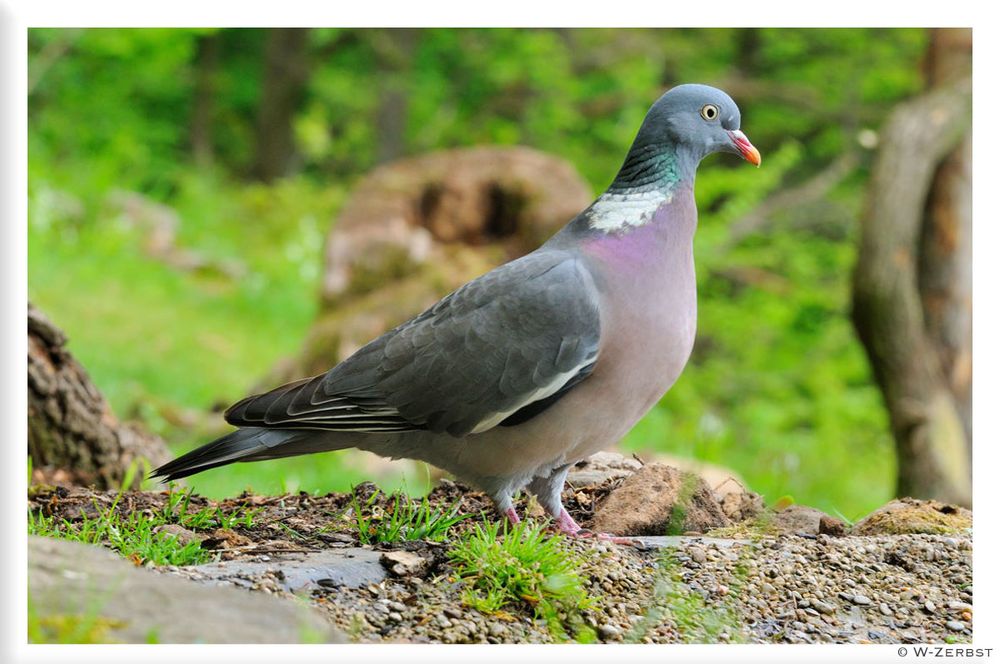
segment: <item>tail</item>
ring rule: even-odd
[[[165,482],[189,476],[207,470],[239,461],[251,461],[269,459],[334,449],[338,447],[315,440],[317,432],[306,430],[289,430],[247,427],[238,429],[214,441],[187,453],[155,469],[151,474],[151,478],[159,477]]]

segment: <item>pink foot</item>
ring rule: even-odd
[[[570,536],[577,536],[583,529],[571,516],[566,509],[562,509],[560,514],[556,521],[556,525],[559,531]]]
[[[512,524],[517,524],[521,521],[514,507],[509,507],[504,513],[508,521]]]
[[[636,545],[640,542],[631,538],[616,536],[605,533],[598,533],[582,528],[569,514],[564,508],[556,520],[556,525],[560,532],[572,537],[576,537],[588,539],[590,538],[622,545]]]

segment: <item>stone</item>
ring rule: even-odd
[[[820,600],[811,600],[811,606],[816,609],[820,613],[826,615],[831,615],[835,612],[835,607],[828,603],[824,602]]]
[[[201,538],[194,532],[177,524],[164,524],[152,529],[155,534],[161,534],[175,538],[180,545],[185,546],[190,543],[200,541]]]
[[[946,534],[962,534],[972,527],[972,512],[964,507],[942,503],[932,500],[922,500],[911,498],[902,498],[890,502],[874,511],[856,523],[851,530],[851,535]]]
[[[843,521],[834,517],[825,514],[820,518],[819,527],[819,534],[828,535],[834,537],[841,537],[846,535],[848,530],[848,525]]]
[[[422,556],[413,552],[402,550],[384,552],[381,556],[380,561],[382,565],[396,576],[400,577],[405,576],[421,576],[426,572],[430,562]]]
[[[953,631],[963,631],[966,627],[965,623],[959,621],[951,620],[946,622],[946,627]]]
[[[691,531],[700,533],[732,524],[722,511],[712,491],[704,481],[698,477],[659,463],[651,463],[640,468],[596,506],[591,526],[593,530],[621,535],[663,535]]]
[[[817,509],[805,506],[792,504],[774,513],[771,522],[772,526],[781,534],[792,535],[817,535],[821,533],[821,524],[824,518],[832,521],[832,517]]]
[[[715,493],[719,500],[721,509],[726,516],[735,522],[740,522],[757,517],[765,511],[763,497],[758,494],[745,490],[739,485],[733,482],[722,485],[726,487],[735,484],[741,490],[728,492],[720,494],[720,488],[716,486]]]
[[[325,550],[303,554],[289,553],[261,557],[261,562],[234,560],[181,568],[178,573],[196,581],[212,583],[239,583],[243,586],[247,580],[254,581],[267,577],[274,577],[281,589],[291,592],[321,588],[351,587],[356,588],[383,581],[387,574],[379,562],[379,553],[368,549],[351,547]]]
[[[597,633],[600,639],[606,641],[617,639],[621,634],[621,630],[613,625],[609,624],[603,624],[597,627]]]
[[[608,451],[600,451],[583,460],[576,463],[567,474],[567,484],[573,487],[596,486],[603,484],[607,480],[627,477],[642,467],[642,463],[632,457],[627,457],[619,453]]]
[[[164,574],[136,566],[103,548],[69,541],[30,536],[28,543],[28,596],[34,613],[42,620],[56,620],[71,616],[94,620],[99,627],[101,642],[145,643],[151,640],[160,643],[295,643],[307,640],[342,643],[347,641],[317,611],[291,600],[231,587],[210,587],[170,574]]]

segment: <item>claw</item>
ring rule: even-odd
[[[582,528],[571,516],[564,508],[556,520],[556,525],[560,532],[572,537],[578,537],[584,539],[594,539],[622,545],[641,546],[642,543],[632,538],[616,536],[605,533],[596,533],[588,529]]]

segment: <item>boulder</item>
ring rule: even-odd
[[[592,202],[592,190],[568,161],[530,148],[490,146],[444,150],[388,163],[374,170],[359,182],[331,227],[325,243],[320,310],[299,354],[278,364],[258,384],[262,388],[325,371],[375,337],[426,309],[452,290],[499,265],[532,251]]]
[[[178,577],[137,567],[104,548],[69,541],[31,536],[28,543],[28,593],[30,610],[42,631],[66,624],[91,624],[87,639],[105,642],[138,643],[256,643],[347,642],[318,612],[292,600],[230,587],[211,587]]]
[[[846,524],[840,520],[833,517],[815,508],[793,504],[773,513],[769,523],[778,534],[789,535],[816,535],[821,533],[833,535],[843,534]]]
[[[851,535],[914,534],[961,534],[972,527],[972,512],[964,507],[943,503],[933,500],[923,500],[912,498],[903,498],[893,500],[874,511],[856,523],[851,530]]]
[[[659,463],[650,463],[637,470],[595,507],[592,530],[620,535],[663,535],[690,532],[702,533],[712,529],[731,525],[709,486],[699,477]]]

